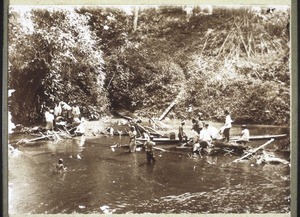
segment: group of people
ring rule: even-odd
[[[62,101],[58,103],[55,103],[54,109],[52,109],[48,108],[45,113],[46,125],[46,129],[48,133],[48,131],[57,130],[58,126],[63,126],[63,128],[68,127],[69,127],[72,132],[70,133],[73,133],[77,135],[83,135],[85,131],[84,124],[84,119],[81,115],[80,109],[78,105],[74,102],[70,105],[65,102]]]
[[[224,110],[225,118],[225,122],[223,126],[218,130],[214,127],[209,125],[208,123],[204,123],[204,122],[201,115],[198,116],[198,121],[196,118],[192,118],[192,129],[195,134],[194,139],[193,137],[192,142],[194,145],[194,150],[198,149],[200,146],[203,147],[211,146],[211,142],[214,140],[222,140],[222,138],[225,142],[229,142],[230,138],[230,130],[232,127],[232,123],[233,121],[228,110]],[[240,137],[236,142],[244,144],[250,141],[249,140],[250,135],[249,131],[245,125],[242,125],[242,131]],[[183,119],[180,124],[178,133],[178,137],[181,142],[187,142],[187,137],[183,129],[184,124],[185,126],[185,122]]]
[[[144,133],[144,138],[146,138],[147,139],[145,143],[143,145],[144,148],[146,153],[147,162],[149,163],[154,162],[152,163],[156,162],[156,159],[154,155],[153,148],[155,146],[155,142],[153,142],[153,136],[151,136],[146,133]],[[137,142],[136,144],[136,142],[137,132],[135,128],[135,126],[130,126],[130,129],[128,133],[129,135],[130,140],[129,143],[129,152],[131,153],[136,151]]]

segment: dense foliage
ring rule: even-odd
[[[27,124],[34,123],[43,119],[43,114],[46,108],[53,108],[55,102],[64,101],[68,103],[75,103],[82,108],[82,113],[88,117],[97,117],[100,111],[106,108],[108,102],[103,86],[105,76],[102,70],[103,62],[101,51],[95,46],[97,38],[88,28],[86,17],[78,14],[71,10],[52,9],[46,10],[33,9],[30,13],[21,13],[17,11],[10,12],[9,40],[9,87],[16,90],[12,96],[11,103],[11,110],[13,118],[16,123],[20,123]]]
[[[10,71],[11,75],[10,88],[19,89],[12,100],[14,101],[13,113],[18,121],[30,119],[29,114],[38,116],[43,101],[48,107],[54,99],[69,101],[77,100],[89,115],[102,113],[109,103],[112,109],[125,108],[143,115],[149,114],[159,116],[174,99],[177,103],[174,111],[178,116],[185,115],[187,105],[192,104],[196,111],[201,111],[207,119],[223,120],[223,109],[229,109],[236,123],[288,124],[290,115],[289,96],[290,91],[289,46],[289,10],[276,10],[245,8],[211,8],[197,7],[165,6],[163,7],[135,7],[129,13],[117,8],[80,7],[73,11],[66,10],[54,11],[32,11],[30,19],[34,24],[34,30],[28,35],[18,20],[18,13],[12,11],[10,21]],[[19,102],[20,97],[26,98],[27,103]]]

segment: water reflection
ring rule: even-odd
[[[194,155],[183,152],[167,152],[155,151],[157,163],[148,165],[145,152],[128,153],[128,149],[118,148],[113,153],[109,146],[117,143],[128,144],[128,137],[96,137],[92,139],[87,139],[83,136],[72,139],[65,139],[57,142],[47,141],[40,142],[35,146],[25,146],[20,150],[23,154],[19,157],[10,157],[9,162],[9,180],[11,184],[9,189],[10,193],[9,213],[95,213],[99,214],[108,213],[124,214],[125,213],[206,213],[287,212],[289,208],[289,202],[286,198],[290,196],[289,187],[289,167],[281,165],[252,165],[248,162],[230,163],[240,156],[231,155],[202,156]],[[50,173],[58,158],[63,158],[68,172],[61,174]]]
[[[75,156],[80,155],[82,151],[84,148],[85,141],[85,137],[84,136],[80,136],[82,137],[72,139],[68,139],[57,141],[49,141],[46,143],[47,145],[48,150],[54,154],[61,153],[69,153],[71,157],[72,156]]]

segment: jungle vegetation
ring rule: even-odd
[[[14,122],[26,125],[35,124],[43,121],[45,108],[54,106],[55,101],[76,102],[81,108],[83,115],[89,119],[97,119],[115,109],[124,108],[140,115],[149,115],[157,117],[175,100],[174,115],[178,117],[185,114],[188,105],[192,104],[196,112],[202,112],[205,118],[218,121],[223,120],[223,109],[229,109],[236,123],[246,123],[288,125],[290,117],[290,61],[289,9],[241,7],[237,8],[230,7],[171,6],[141,7],[135,6],[129,12],[116,7],[31,8],[25,12],[17,8],[10,8],[9,19],[9,74],[8,88],[16,90],[9,100],[9,106]]]

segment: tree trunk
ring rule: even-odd
[[[139,10],[137,6],[134,8],[134,14],[133,29],[134,33],[135,32],[137,28],[138,18],[138,14]]]

